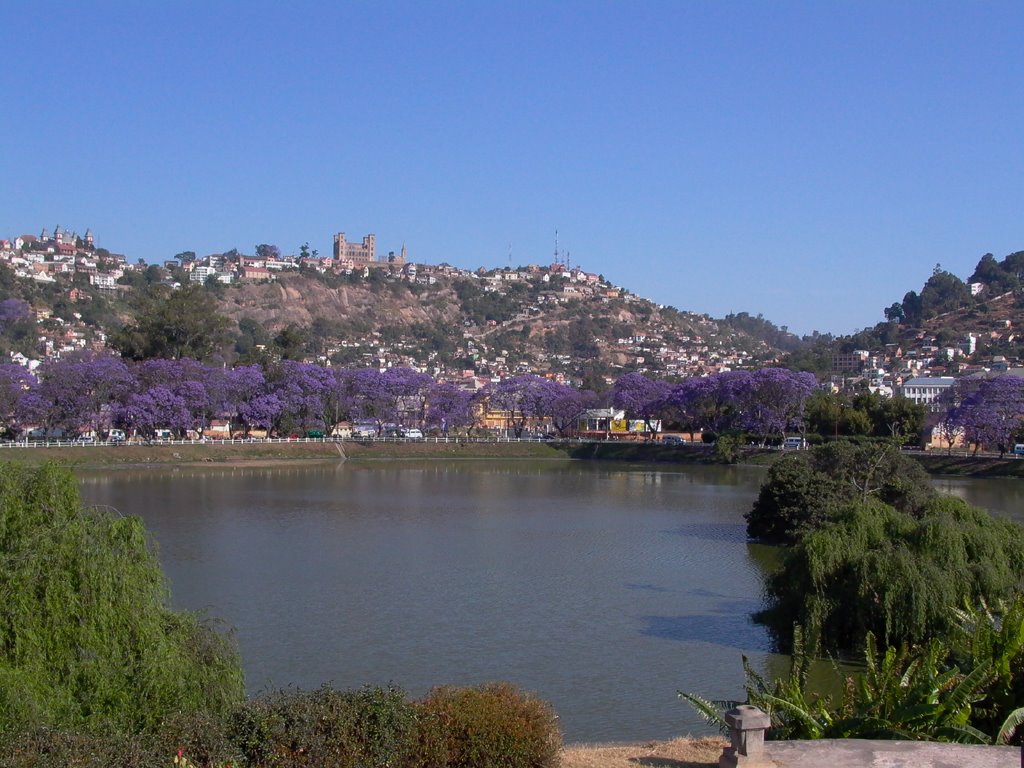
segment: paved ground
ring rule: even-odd
[[[822,740],[816,741],[766,742],[766,752],[777,768],[1024,768],[1020,748],[896,741],[854,740]]]

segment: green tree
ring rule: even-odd
[[[926,473],[916,461],[901,454],[895,444],[857,445],[843,440],[805,451],[784,455],[773,464],[752,508],[746,515],[748,536],[769,543],[791,543],[832,521],[848,503],[878,499],[909,515],[919,515],[936,493],[931,487]]]
[[[166,581],[147,542],[146,532],[138,517],[120,517],[105,510],[83,510],[71,471],[52,464],[32,469],[12,464],[0,464],[0,651],[0,741],[20,729],[39,726],[134,731],[151,729],[173,713],[203,712],[222,716],[242,700],[244,693],[240,663],[232,641],[192,615],[169,609]]]
[[[919,516],[908,515],[875,498],[850,502],[829,522],[803,536],[786,554],[781,569],[770,578],[766,589],[772,605],[760,616],[785,639],[794,624],[804,625],[824,650],[848,650],[862,644],[871,632],[886,645],[922,643],[934,637],[948,637],[952,631],[952,611],[955,606],[1009,598],[1020,586],[1020,575],[1024,570],[1024,528],[1010,521],[998,519],[953,497],[934,496]]]
[[[273,339],[274,345],[282,359],[295,360],[301,360],[305,355],[310,341],[308,329],[293,322],[281,330]]]
[[[903,397],[885,397],[876,393],[863,392],[853,399],[853,407],[858,410],[864,412],[870,421],[873,436],[899,439],[905,442],[916,439],[923,429],[926,411],[924,406]]]
[[[140,298],[135,321],[112,333],[111,343],[123,355],[138,360],[157,357],[176,359],[186,357],[201,360],[207,359],[231,341],[228,332],[230,322],[218,312],[213,298],[202,286],[190,285],[178,290],[172,290],[163,286],[153,286]]]

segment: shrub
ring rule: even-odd
[[[229,736],[237,752],[251,765],[281,767],[320,765],[336,768],[401,765],[407,760],[415,739],[415,710],[398,688],[367,687],[356,691],[342,692],[325,686],[313,691],[285,690],[253,700],[235,714],[229,727]]]
[[[714,457],[717,462],[729,464],[734,464],[738,462],[742,451],[742,439],[739,435],[729,434],[723,434],[714,442]]]
[[[507,683],[495,683],[473,688],[436,688],[418,705],[420,746],[417,765],[423,768],[544,768],[557,765],[561,739],[557,716],[549,705]]]
[[[41,730],[23,733],[7,743],[0,755],[0,768],[155,768],[159,766],[169,766],[175,752],[159,754],[150,741],[143,736],[85,734],[80,732]]]

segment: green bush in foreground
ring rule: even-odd
[[[302,766],[330,766],[334,768],[355,768],[365,766],[402,766],[408,764],[415,741],[416,718],[414,708],[397,688],[366,688],[356,691],[341,692],[325,686],[310,692],[287,690],[251,701],[233,716],[228,737],[243,765],[288,768]]]
[[[225,714],[242,700],[244,692],[240,662],[231,639],[214,631],[194,615],[170,610],[165,578],[147,542],[145,530],[138,517],[120,517],[108,511],[82,509],[74,477],[68,469],[50,464],[35,469],[0,463],[0,655],[0,745],[7,734],[42,727],[135,732],[155,729],[164,719],[180,712]]]
[[[546,768],[557,765],[561,739],[557,715],[548,704],[519,690],[508,683],[494,683],[475,688],[437,688],[418,704],[420,755],[417,765],[423,768]]]
[[[557,717],[549,705],[507,683],[494,683],[475,688],[438,688],[419,702],[408,701],[398,688],[367,687],[356,691],[338,691],[325,686],[314,691],[286,690],[249,700],[224,720],[202,715],[182,716],[166,720],[160,729],[146,734],[104,734],[42,729],[12,738],[0,754],[0,768],[169,768],[178,753],[186,765],[198,768],[444,768],[555,768],[561,743]]]

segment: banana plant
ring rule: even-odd
[[[767,736],[776,739],[868,738],[952,741],[984,744],[992,741],[986,733],[971,724],[972,705],[983,698],[986,686],[992,680],[992,666],[987,663],[978,664],[966,673],[945,664],[950,652],[941,642],[935,641],[923,646],[878,649],[875,637],[870,634],[866,638],[863,670],[845,675],[833,661],[834,673],[844,681],[842,695],[836,700],[831,696],[818,694],[808,689],[807,674],[811,659],[805,650],[802,632],[794,633],[794,650],[789,675],[770,684],[743,659],[748,703],[758,706],[771,717],[772,727]],[[717,704],[690,694],[680,695],[711,721],[711,708]],[[720,710],[714,720],[724,725]],[[1008,719],[1007,726],[1017,727]]]

